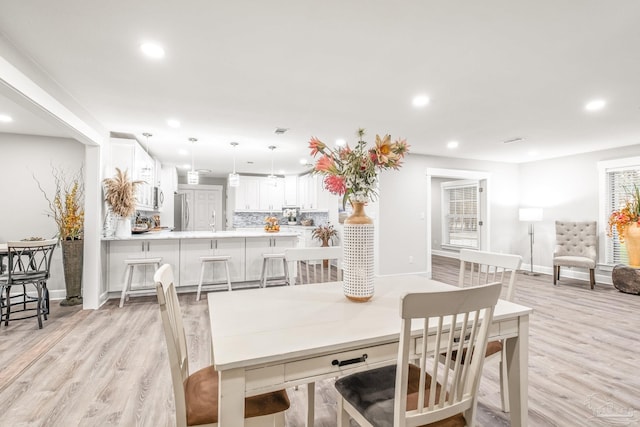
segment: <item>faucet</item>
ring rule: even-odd
[[[216,231],[215,227],[216,217],[216,213],[214,209],[212,212],[211,223],[209,224],[211,228],[211,231],[214,232]]]

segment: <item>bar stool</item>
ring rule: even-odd
[[[136,266],[145,267],[149,266],[153,266],[157,270],[160,266],[162,260],[161,256],[156,258],[130,259],[124,260],[126,272],[125,277],[125,284],[122,290],[121,296],[120,303],[119,307],[122,308],[126,297],[127,301],[131,292],[131,284],[133,276],[133,271]]]
[[[261,276],[260,281],[260,286],[264,288],[267,284],[267,280],[269,280],[266,273],[267,267],[269,260],[282,260],[284,269],[284,275],[285,283],[288,284],[289,282],[288,267],[286,259],[284,253],[263,253],[263,263]]]
[[[196,301],[200,300],[201,289],[203,284],[205,265],[208,263],[223,262],[225,266],[227,282],[228,290],[230,291],[232,290],[231,283],[229,266],[228,262],[232,257],[229,255],[215,255],[211,256],[201,256],[201,267],[200,278],[197,291]]]

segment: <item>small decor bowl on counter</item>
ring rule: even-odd
[[[301,220],[301,225],[304,226],[313,226],[313,219],[309,218]]]

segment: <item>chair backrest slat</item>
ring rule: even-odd
[[[466,422],[472,422],[477,400],[477,394],[487,340],[495,306],[500,295],[502,283],[495,282],[486,285],[440,292],[411,293],[404,296],[400,303],[401,327],[400,343],[398,354],[394,403],[394,425],[398,426],[427,424],[464,411],[468,417]],[[420,377],[416,408],[407,410],[409,363],[415,359],[419,360]],[[422,319],[421,345],[413,345],[415,338],[411,331],[413,319]],[[431,377],[431,384],[426,384],[427,372]],[[454,357],[454,352],[464,357]]]
[[[521,265],[522,261],[522,257],[518,255],[463,249],[459,255],[460,262],[459,279],[459,287],[472,286],[476,286],[494,282],[499,282],[507,287],[505,299],[512,301],[514,294],[514,289],[517,276],[517,272]]]
[[[286,248],[284,252],[289,269],[289,277],[291,284],[301,284],[318,283],[342,279],[342,248],[338,246],[333,247]],[[327,267],[324,267],[324,261],[327,261]]]
[[[179,302],[174,283],[173,273],[170,264],[164,264],[154,273],[154,281],[156,285],[157,295],[167,347],[175,399],[176,417],[179,426],[186,423],[186,409],[184,383],[189,376],[188,355],[186,343],[186,339]]]
[[[7,283],[10,285],[17,282],[25,283],[42,281],[46,281],[49,277],[53,252],[58,242],[56,238],[46,240],[24,241],[11,241],[7,242],[8,254]]]

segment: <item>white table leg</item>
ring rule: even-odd
[[[515,427],[523,427],[527,426],[528,420],[528,348],[529,318],[527,314],[518,318],[519,325],[518,330],[518,337],[506,339],[506,356],[508,377],[509,399],[511,425]]]
[[[219,394],[218,398],[219,412],[218,427],[238,427],[244,425],[245,382],[244,369],[234,369],[231,370],[219,372]]]
[[[307,383],[307,414],[306,427],[314,427],[315,409],[315,382]]]

